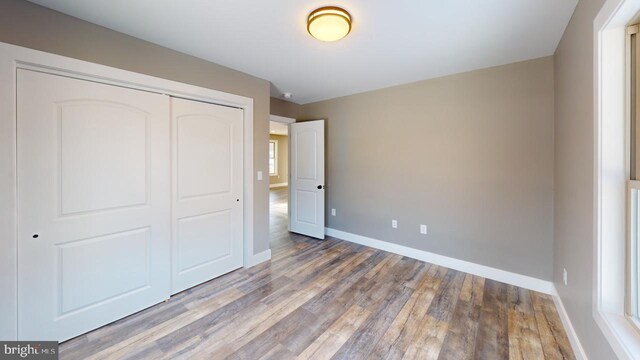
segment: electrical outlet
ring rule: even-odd
[[[420,232],[421,234],[425,234],[426,236],[427,232],[427,225],[421,224],[420,227]]]
[[[563,270],[563,281],[565,286],[569,285],[568,284],[568,273],[565,267]]]
[[[392,228],[396,228],[398,227],[398,223],[397,220],[392,220]]]
[[[331,209],[331,214],[332,216],[336,216],[336,209],[334,208]]]

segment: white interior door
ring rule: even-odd
[[[243,263],[243,202],[241,197],[243,193],[243,110],[234,108],[187,100],[172,98],[173,209],[172,214],[172,293],[176,293],[241,267]]]
[[[325,238],[325,201],[324,184],[325,178],[324,169],[324,119],[299,123],[290,124],[290,176],[289,187],[290,191],[289,224],[290,231],[321,239]]]
[[[19,340],[65,340],[106,324],[164,300],[170,296],[170,121],[169,102],[167,96],[26,70],[18,70],[17,78],[18,206],[18,254]]]

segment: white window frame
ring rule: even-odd
[[[620,359],[634,359],[640,355],[640,335],[630,314],[629,243],[629,209],[630,147],[630,88],[628,48],[630,43],[625,29],[635,17],[640,5],[640,0],[607,0],[593,22],[594,74],[594,247],[593,317],[606,339]]]
[[[269,144],[274,144],[274,172],[269,171],[269,176],[278,176],[278,140],[273,139],[269,139]]]
[[[636,180],[629,180],[627,186],[627,225],[628,229],[627,260],[628,267],[627,272],[629,280],[626,285],[627,296],[626,299],[627,303],[626,307],[627,311],[627,315],[635,327],[640,330],[640,303],[639,305],[640,298],[639,294],[640,286],[638,272],[640,265],[640,256],[639,252],[640,246],[640,181]]]

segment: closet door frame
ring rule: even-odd
[[[156,93],[182,98],[239,108],[243,110],[243,150],[244,154],[243,169],[243,266],[247,268],[269,259],[270,251],[254,255],[253,246],[254,210],[253,99],[246,97],[101,65],[0,42],[0,250],[0,294],[0,319],[0,340],[18,340],[17,305],[17,276],[17,225],[16,126],[17,122],[16,105],[16,82],[18,69],[25,69]]]

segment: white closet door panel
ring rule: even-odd
[[[147,265],[149,261],[150,232],[148,228],[144,228],[96,237],[71,243],[63,244],[58,247],[62,277],[60,284],[61,294],[61,312],[65,314],[98,303],[115,295],[125,294],[148,286],[149,269]],[[104,255],[114,251],[118,253],[118,257]],[[127,271],[118,271],[119,268],[127,269]]]
[[[178,254],[181,274],[187,273],[198,267],[205,265],[213,261],[232,255],[232,235],[233,229],[232,216],[231,212],[227,210],[203,214],[189,217],[184,217],[178,221],[178,229],[177,233],[179,237],[178,247]]]
[[[178,191],[180,200],[194,197],[221,194],[227,194],[231,191],[232,163],[232,148],[231,143],[233,135],[231,123],[206,114],[194,114],[192,115],[182,115],[176,119],[177,126],[178,148],[177,160],[178,172]]]
[[[173,158],[173,176],[174,182],[172,218],[173,225],[172,244],[172,293],[176,293],[236,269],[242,266],[243,212],[241,196],[243,192],[243,112],[239,109],[199,102],[172,98]]]
[[[60,175],[62,200],[61,205],[61,214],[66,215],[136,205],[146,204],[147,172],[147,118],[146,113],[123,104],[116,104],[106,101],[82,100],[65,102],[59,105],[60,149]]]
[[[26,340],[65,340],[106,324],[164,300],[170,296],[170,110],[167,96],[59,76],[24,70],[18,70],[18,163],[19,313],[19,338]]]

